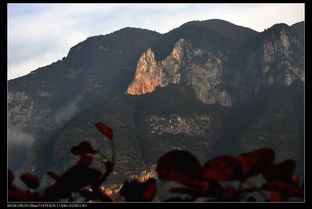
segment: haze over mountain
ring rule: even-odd
[[[109,187],[118,190],[120,184],[127,178],[143,178],[147,175],[155,175],[153,169],[158,158],[166,152],[175,149],[187,150],[195,154],[203,162],[211,157],[222,154],[232,154],[264,147],[271,147],[276,153],[278,161],[292,158],[298,162],[298,175],[303,178],[304,108],[304,21],[290,26],[278,23],[262,33],[221,20],[213,20],[188,22],[164,34],[137,28],[125,28],[110,34],[91,37],[71,48],[67,56],[47,66],[37,69],[28,75],[8,81],[8,122],[9,168],[18,172],[30,171],[43,177],[42,181],[47,184],[49,180],[43,176],[48,169],[61,173],[77,159],[70,154],[69,149],[81,141],[90,140],[95,149],[109,152],[111,148],[94,126],[94,122],[102,122],[114,129],[116,146],[116,171],[108,181]],[[17,149],[21,155],[15,155]]]

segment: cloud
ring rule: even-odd
[[[29,69],[34,70],[40,67],[46,66],[59,59],[62,57],[62,53],[58,53],[57,51],[50,53],[50,51],[47,52],[38,54],[36,57],[30,57],[26,59],[24,59],[18,62],[19,61],[13,62],[10,66],[10,70],[15,73],[8,75],[8,79],[11,79],[15,77],[19,77],[25,75],[25,69]]]
[[[8,79],[18,77],[38,68],[38,66],[47,65],[67,55],[70,48],[89,37],[102,34],[104,35],[125,27],[138,27],[153,30],[161,33],[165,33],[181,25],[186,22],[194,20],[223,19],[238,25],[249,27],[258,31],[262,31],[267,28],[278,22],[282,22],[290,24],[304,20],[304,4],[191,4],[106,4],[8,4],[8,51],[9,57],[8,64]]]
[[[242,26],[248,27],[260,32],[268,28],[277,23],[285,23],[291,25],[297,22],[304,20],[304,4],[232,4],[224,4],[224,5],[217,7],[212,11],[211,16],[223,19]]]

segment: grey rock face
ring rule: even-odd
[[[100,98],[93,103],[98,102],[116,86],[125,85],[119,93],[126,91],[130,95],[138,95],[153,92],[158,87],[165,87],[174,83],[190,87],[194,90],[196,98],[204,104],[219,104],[226,107],[230,107],[235,103],[250,101],[262,90],[277,83],[286,86],[291,86],[299,80],[304,82],[303,51],[304,45],[285,28],[275,33],[270,34],[265,38],[260,38],[256,44],[250,39],[251,46],[248,45],[243,53],[235,48],[213,50],[205,48],[195,48],[191,41],[183,38],[175,43],[170,53],[163,60],[157,60],[152,48],[142,47],[130,68],[126,63],[121,69],[110,65],[104,72],[103,68],[110,59],[100,64],[86,66],[82,63],[80,67],[63,67],[64,71],[58,71],[59,77],[65,80],[65,84],[56,90],[52,88],[43,89],[35,88],[29,90],[30,94],[20,90],[9,89],[8,96],[8,138],[13,140],[29,141],[31,145],[44,133],[51,133],[55,130],[64,127],[57,135],[50,147],[53,153],[47,168],[61,174],[78,160],[69,154],[70,148],[83,140],[89,140],[95,149],[109,152],[109,146],[103,140],[101,135],[94,130],[93,122],[105,120],[110,123],[116,134],[116,158],[117,162],[114,176],[122,176],[120,181],[113,181],[109,188],[114,194],[120,187],[119,182],[127,177],[143,179],[149,176],[155,177],[153,165],[161,154],[172,149],[188,149],[202,159],[206,160],[207,153],[212,154],[221,133],[215,131],[225,117],[219,116],[214,119],[212,115],[206,114],[176,114],[171,112],[163,115],[158,112],[145,115],[138,125],[135,121],[126,120],[123,118],[134,118],[134,115],[122,115],[134,104],[120,105],[125,101],[113,101],[114,111],[99,117],[102,107],[91,117],[84,116],[80,119],[86,123],[73,129],[68,120],[84,108],[81,104],[92,98]],[[256,147],[273,144],[268,135],[262,133],[267,130],[261,130],[253,137],[243,136],[242,144],[248,145],[246,151],[250,150],[249,142]],[[36,171],[40,160],[36,159],[36,151],[32,146],[28,151],[21,170],[29,172]],[[115,51],[110,47],[99,45],[97,51],[109,54],[124,54],[124,51]],[[281,143],[289,146],[289,140],[282,135],[284,128],[277,134],[278,141],[273,142],[279,147]],[[73,88],[60,98],[55,99],[62,90],[66,90],[67,83]],[[287,120],[283,118],[271,123],[268,130],[275,125]],[[299,145],[294,142],[290,149],[299,150]],[[243,64],[237,68],[237,58],[241,57]],[[122,63],[127,56],[112,60]],[[42,179],[43,184],[48,184],[49,180],[46,176]],[[115,79],[127,73],[128,79]],[[289,156],[296,157],[297,152],[290,156],[286,151],[282,158]],[[56,99],[57,103],[52,110],[50,103]],[[231,54],[234,50],[238,50],[236,58]],[[62,102],[67,96],[71,96],[70,101]],[[118,81],[113,85],[108,83],[114,79]],[[264,122],[272,120],[269,114]],[[251,141],[250,138],[254,138],[260,142]],[[109,74],[118,70],[119,74]],[[130,80],[135,69],[134,79]],[[40,102],[47,99],[48,103]],[[293,133],[293,139],[298,140]],[[284,112],[294,111],[291,109]],[[97,78],[103,75],[102,79]]]
[[[232,98],[226,90],[222,88],[217,87],[223,85],[224,81],[223,76],[223,62],[227,62],[227,58],[223,56],[222,52],[209,52],[204,49],[194,49],[188,57],[187,65],[185,67],[185,74],[184,82],[195,90],[196,96],[201,102],[208,104],[213,104],[217,103],[226,106],[232,106]],[[195,60],[200,60],[199,62]]]
[[[269,37],[262,40],[255,47],[250,49],[246,59],[246,68],[234,70],[227,67],[234,61],[229,55],[227,51],[212,51],[202,48],[194,48],[190,42],[184,39],[177,41],[170,55],[164,60],[157,62],[154,57],[154,54],[150,48],[143,54],[138,62],[136,72],[134,79],[128,88],[127,93],[138,95],[154,91],[157,86],[165,87],[170,83],[179,83],[190,86],[195,90],[196,96],[202,102],[208,104],[220,104],[224,106],[232,106],[233,102],[244,102],[249,100],[255,96],[261,89],[269,87],[275,83],[279,83],[288,86],[292,84],[294,80],[300,80],[304,82],[303,55],[303,48],[302,44],[298,38],[289,32],[288,28],[283,28],[277,33],[272,33]],[[230,77],[225,75],[231,75]],[[236,92],[235,94],[230,92]]]
[[[10,124],[14,124],[17,128],[32,128],[31,130],[35,132],[34,128],[35,129],[41,126],[42,124],[42,118],[46,116],[48,114],[49,110],[48,108],[43,107],[35,102],[35,101],[31,99],[31,97],[24,92],[17,91],[13,92],[12,91],[8,91],[7,99],[8,101],[8,120]]]
[[[203,102],[209,104],[219,103],[225,106],[230,106],[232,103],[230,95],[224,90],[219,90],[216,86],[223,83],[222,75],[223,73],[223,69],[222,62],[227,59],[223,57],[221,52],[216,53],[210,52],[204,49],[193,49],[190,43],[183,39],[180,39],[175,45],[170,55],[166,59],[159,62],[155,61],[154,54],[151,49],[148,49],[146,53],[143,53],[138,63],[134,80],[131,83],[128,88],[127,93],[130,94],[138,95],[154,91],[157,86],[164,87],[171,83],[183,83],[194,88],[197,98]]]
[[[210,121],[208,116],[202,115],[196,115],[190,118],[183,117],[176,114],[174,114],[167,117],[165,117],[154,115],[151,116],[145,120],[149,124],[151,129],[151,133],[162,135],[163,133],[176,134],[184,134],[192,136],[205,136],[206,132],[210,129],[209,127]]]
[[[30,167],[32,172],[36,173],[38,162],[37,155],[38,149],[43,141],[49,138],[49,135],[62,126],[78,111],[78,104],[81,100],[81,96],[78,96],[73,100],[67,104],[55,110],[35,99],[33,96],[21,91],[13,91],[9,90],[7,95],[8,105],[8,116],[7,120],[8,124],[8,149],[12,156],[9,159],[9,167],[19,173],[28,172]],[[49,97],[53,93],[38,90],[37,95],[41,97]],[[18,152],[17,150],[22,150]]]

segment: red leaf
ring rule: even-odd
[[[202,169],[201,165],[197,158],[189,152],[185,151],[170,151],[164,155],[158,160],[156,170],[158,172],[158,176],[161,180],[170,181],[174,181],[185,185],[189,185],[208,186],[206,185],[200,185],[204,183],[204,181],[199,180],[203,177],[201,175]]]
[[[153,178],[151,178],[144,182],[133,181],[129,182],[126,181],[120,191],[120,195],[124,196],[126,201],[151,201],[154,197],[156,194],[156,180]]]
[[[89,153],[92,154],[97,153],[97,152],[95,149],[94,151],[90,143],[91,142],[86,141],[81,142],[78,146],[76,146],[72,147],[71,149],[71,153],[74,155],[84,155]]]
[[[9,185],[11,185],[15,178],[15,177],[12,171],[10,170],[8,170],[8,181]]]
[[[21,175],[21,179],[27,186],[28,187],[34,189],[38,188],[39,186],[39,177],[29,173],[26,173]]]
[[[183,199],[184,198],[178,197],[170,197],[172,198],[165,199],[164,202],[192,202],[195,201],[191,198],[187,197]]]
[[[217,182],[213,180],[207,180],[207,187],[195,187],[192,185],[188,187],[179,187],[170,189],[170,192],[174,193],[183,194],[187,194],[193,198],[204,197],[214,197],[221,198],[221,197],[223,194],[224,190],[222,186]]]
[[[109,195],[104,192],[103,191],[100,197],[100,200],[103,202],[116,202],[116,200]]]
[[[280,194],[274,191],[273,190],[270,194],[270,198],[266,201],[269,202],[278,202],[282,201],[282,199],[280,195],[278,195]]]
[[[84,189],[80,191],[79,192],[79,193],[81,197],[85,197],[87,200],[91,200],[94,196],[92,191],[87,190],[89,189]]]
[[[156,188],[156,180],[153,178],[151,178],[142,183],[144,184],[143,200],[150,201],[153,199],[156,194],[157,189]]]
[[[82,188],[88,185],[92,186],[96,186],[99,182],[102,175],[102,173],[96,169],[83,167],[79,166],[73,166],[73,167],[66,171],[61,177],[55,184],[55,185],[58,189],[72,191],[78,191]]]
[[[256,202],[256,201],[255,197],[251,196],[249,197],[248,197],[247,201],[250,202]]]
[[[225,188],[223,192],[223,200],[230,201],[238,201],[239,199],[239,194],[233,187],[229,186]]]
[[[107,126],[102,123],[99,122],[95,124],[95,125],[101,133],[108,137],[108,138],[113,139],[113,130]]]
[[[270,191],[275,191],[279,193],[284,197],[286,198],[291,197],[303,197],[304,193],[305,192],[301,189],[297,187],[292,184],[287,183],[282,181],[272,181],[265,183],[262,187],[262,189]]]
[[[242,174],[242,170],[240,162],[234,157],[228,156],[221,156],[210,160],[206,162],[203,168],[203,175],[205,178],[209,178],[218,181],[226,181],[237,180],[241,178]]]
[[[91,165],[93,160],[92,156],[82,155],[81,155],[80,159],[76,164],[76,166],[86,167],[86,168],[90,166]]]
[[[8,190],[8,201],[11,202],[28,202],[33,201],[33,200],[32,196],[28,193],[12,185],[9,185]]]
[[[281,162],[282,163],[272,165],[271,167],[267,169],[263,172],[263,176],[267,181],[271,181],[275,180],[282,181],[290,183],[292,183],[293,175],[295,171],[296,167],[296,162],[293,160],[288,160]]]
[[[179,187],[175,188],[171,188],[170,191],[171,193],[182,194],[186,194],[192,197],[204,197],[208,194],[206,192],[195,188],[187,187]]]
[[[240,163],[241,163],[243,172],[243,179],[255,176],[259,174],[272,165],[273,162],[275,158],[275,155],[272,149],[259,149],[254,151],[246,153],[240,154],[237,158]]]
[[[85,197],[86,199],[86,201],[90,201],[94,202],[98,201],[105,202],[116,202],[116,200],[114,199],[104,191],[97,190],[95,191],[91,190],[91,191],[85,189],[79,192],[80,196]]]
[[[299,178],[297,176],[293,175],[291,181],[291,182],[293,185],[298,187],[299,185]],[[303,189],[303,188],[302,187],[302,189]]]
[[[186,194],[193,198],[194,199],[201,197],[216,197],[220,198],[223,192],[223,189],[221,185],[216,182],[216,184],[210,182],[209,187],[206,189],[204,189],[196,187],[179,187],[170,189],[170,192],[173,193],[182,194]]]
[[[55,173],[51,171],[47,171],[47,175],[52,178],[52,179],[57,180],[61,177]]]
[[[55,202],[59,199],[69,198],[71,195],[70,191],[61,187],[58,187],[57,185],[53,185],[48,187],[44,190],[44,200],[47,201],[51,201]]]

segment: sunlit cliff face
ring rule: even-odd
[[[278,83],[287,86],[291,85],[293,81],[298,79],[304,82],[304,71],[301,66],[295,55],[296,51],[302,51],[303,47],[299,40],[290,35],[283,29],[277,34],[263,41],[258,48],[253,50],[244,58],[247,63],[246,68],[242,69],[236,68],[229,70],[228,64],[236,60],[227,51],[214,51],[203,48],[194,48],[189,40],[182,39],[178,40],[175,44],[170,54],[163,60],[159,61],[155,60],[154,52],[150,48],[142,54],[137,64],[135,76],[128,88],[127,93],[133,95],[139,95],[152,92],[158,87],[164,87],[174,83],[180,83],[192,87],[198,100],[206,104],[220,104],[224,106],[231,106],[235,102],[242,102],[247,101],[259,92],[260,89],[269,87],[275,83]],[[234,94],[230,92],[239,92],[239,94]]]
[[[201,101],[208,104],[219,103],[225,106],[231,106],[232,102],[230,96],[226,91],[217,89],[216,86],[224,81],[222,80],[223,70],[223,59],[226,59],[221,52],[213,53],[203,49],[193,49],[190,43],[183,39],[176,42],[172,51],[164,60],[160,61],[155,60],[154,52],[150,49],[143,53],[138,62],[134,79],[127,89],[127,93],[133,95],[139,95],[152,92],[158,87],[165,87],[170,84],[174,84],[183,82],[183,84],[190,86],[195,90],[196,97]],[[203,59],[204,63],[194,63],[193,59]]]
[[[154,52],[149,48],[145,53],[143,53],[138,62],[136,70],[135,78],[129,86],[126,93],[133,95],[139,95],[147,93],[154,91],[156,87],[161,86],[159,87],[164,87],[171,83],[180,83],[181,74],[180,70],[181,66],[181,61],[183,54],[183,50],[181,46],[184,41],[182,38],[181,40],[177,42],[175,46],[170,55],[167,56],[166,59],[160,62],[155,60]]]
[[[157,65],[157,63],[154,58],[154,54],[152,50],[148,49],[141,57],[138,62],[137,66],[135,79],[129,87],[127,91],[130,94],[134,95],[138,95],[148,93],[154,91],[154,89],[158,86],[164,86],[162,81],[163,77],[163,73],[162,72]]]

